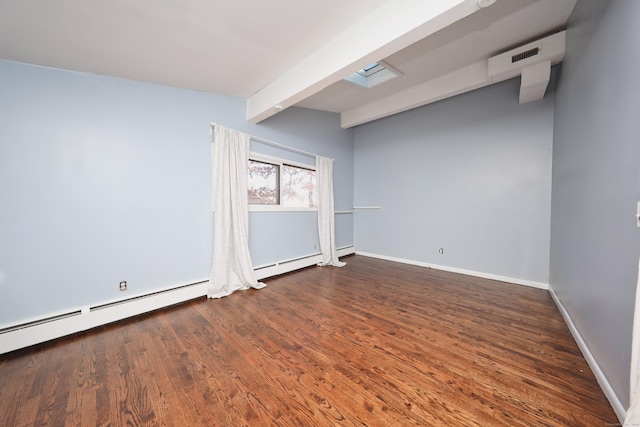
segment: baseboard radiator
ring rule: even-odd
[[[316,253],[307,256],[285,260],[275,263],[255,267],[255,272],[257,280],[261,280],[265,278],[287,273],[293,271],[315,265],[322,261],[321,253]],[[340,257],[350,255],[355,253],[354,245],[337,249],[337,255]]]
[[[207,281],[200,281],[164,290],[115,301],[73,309],[65,312],[61,312],[37,319],[31,319],[25,322],[0,329],[0,354],[5,353],[64,336],[83,331],[130,317],[183,302],[206,294],[206,287]]]
[[[162,290],[118,300],[68,310],[33,319],[28,319],[20,323],[0,327],[0,354],[2,354],[79,332],[162,308],[177,304],[206,295],[208,279],[196,282],[182,285]],[[254,270],[259,280],[314,265],[321,261],[320,253],[258,267]],[[338,250],[338,256],[345,256],[355,253],[355,247],[349,246]]]

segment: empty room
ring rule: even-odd
[[[117,2],[0,0],[0,426],[164,425],[175,426],[640,426],[640,313],[635,315],[640,251],[640,90],[639,27],[640,2],[633,0],[328,0],[320,2],[278,0]]]

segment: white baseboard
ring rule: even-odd
[[[277,275],[283,274],[303,268],[315,265],[322,261],[322,257],[318,252],[317,254],[313,254],[303,257],[290,260],[281,261],[276,263],[257,267],[255,269],[256,278],[259,280]],[[355,253],[354,245],[342,248],[336,250],[338,257],[346,256]]]
[[[577,329],[571,317],[549,284],[483,273],[455,268],[414,261],[357,251],[357,255],[370,257],[419,266],[452,272],[517,284],[548,290],[564,319],[570,331],[602,390],[612,407],[621,424],[623,423],[626,415],[626,409],[620,401],[618,397]]]
[[[79,332],[137,315],[176,304],[205,295],[208,281],[206,280],[155,292],[147,295],[140,295],[120,300],[116,300],[99,304],[74,308],[38,319],[31,319],[14,326],[5,327],[0,330],[0,354],[8,352]]]
[[[521,279],[511,277],[492,274],[457,268],[422,262],[387,256],[364,252],[356,251],[356,254],[359,255],[397,262],[445,271],[494,280],[547,290],[550,286],[546,283],[545,283]]]
[[[207,291],[208,279],[201,281],[161,290],[148,294],[133,296],[125,299],[109,301],[94,305],[72,308],[63,312],[58,312],[36,318],[24,320],[18,324],[0,326],[0,354],[2,354],[58,338],[155,310],[177,304],[206,295]],[[314,265],[321,261],[321,254],[314,254],[307,257],[280,262],[270,266],[256,269],[256,275],[259,280]],[[352,254],[356,251],[353,246],[337,249],[338,256],[344,256]]]
[[[574,323],[570,315],[552,288],[550,286],[549,291],[555,303],[563,317],[570,331],[602,390],[612,407],[622,425],[626,416],[626,409],[622,404],[590,350]]]
[[[173,305],[206,295],[207,279],[196,283],[186,284],[145,295],[141,295],[122,300],[117,300],[91,306],[79,307],[35,319],[30,319],[21,323],[22,326],[0,328],[0,354],[6,353],[57,338],[79,332],[144,313]],[[449,267],[356,251],[353,245],[336,250],[340,257],[355,253],[359,255],[479,277],[544,289],[548,289],[594,375],[620,421],[623,422],[626,411],[577,329],[573,321],[553,290],[547,284]],[[321,261],[320,253],[306,257],[277,263],[256,269],[256,275],[259,280],[314,265]]]

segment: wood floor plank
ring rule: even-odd
[[[618,421],[547,291],[353,255],[344,269],[314,267],[267,280],[267,289],[239,292],[219,300],[200,299],[27,349],[0,356],[0,426],[50,425],[97,426],[420,426],[604,426]]]

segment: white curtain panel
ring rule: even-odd
[[[329,265],[339,267],[346,265],[346,263],[339,261],[336,251],[335,234],[335,227],[333,185],[333,159],[320,156],[316,156],[316,174],[318,194],[318,228],[320,248],[322,256],[322,261],[317,265],[324,266]]]
[[[639,259],[638,272],[638,281],[636,289],[636,293],[632,339],[631,367],[630,384],[630,407],[627,412],[624,424],[625,427],[640,426],[640,261]]]
[[[214,215],[214,238],[212,268],[207,293],[208,298],[218,298],[226,296],[237,290],[245,290],[251,288],[260,289],[267,285],[256,280],[249,251],[248,198],[247,182],[250,135],[215,124],[212,151],[212,191]]]

